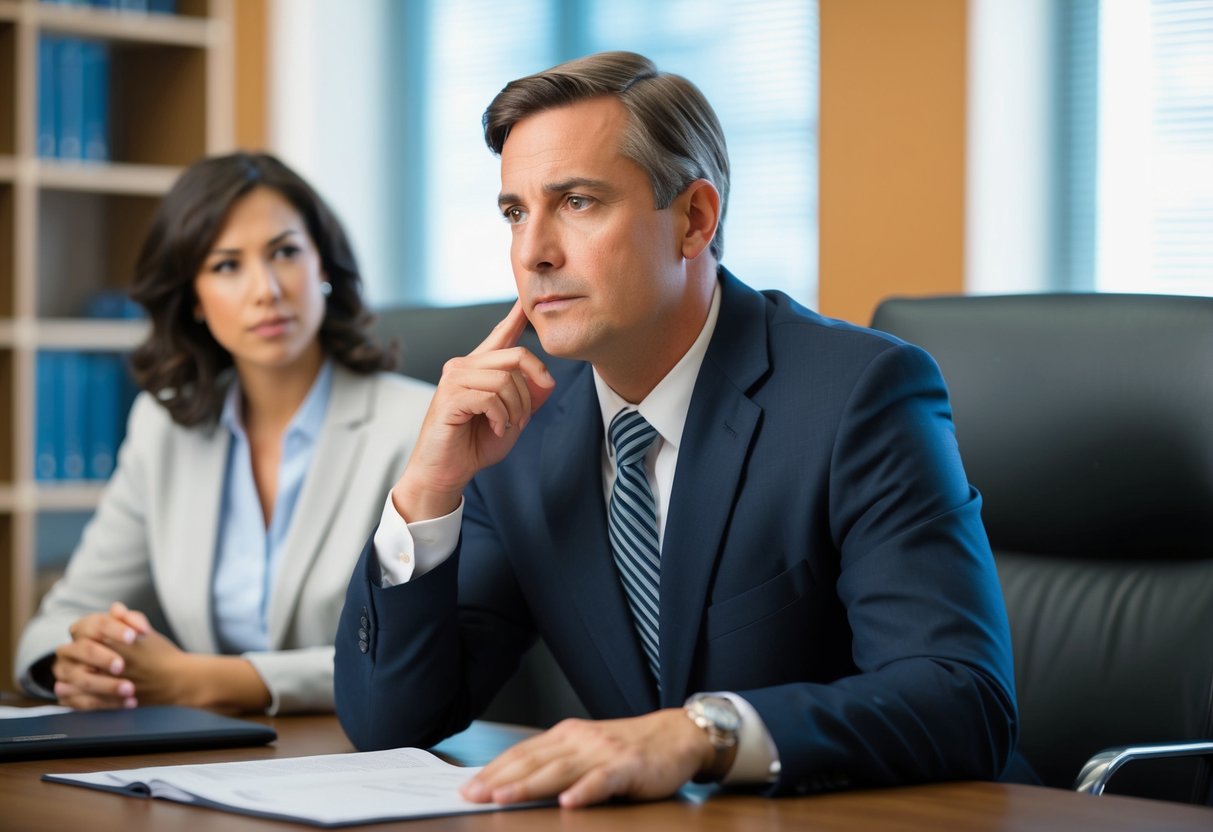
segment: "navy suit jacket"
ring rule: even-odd
[[[622,718],[680,704],[693,691],[736,691],[756,707],[776,744],[783,769],[774,791],[806,792],[848,786],[999,776],[1013,749],[1017,730],[1009,631],[993,560],[980,518],[980,497],[967,482],[955,442],[948,398],[939,369],[927,353],[887,335],[821,317],[776,292],[754,292],[721,268],[722,298],[719,318],[695,386],[678,456],[661,553],[660,695],[651,680],[609,547],[602,480],[603,424],[589,365],[558,361],[558,387],[503,462],[478,474],[466,490],[461,542],[450,560],[410,583],[382,589],[373,545],[368,541],[349,588],[336,643],[336,706],[345,730],[359,749],[432,744],[461,729],[485,707],[537,635],[543,637],[591,715]]]

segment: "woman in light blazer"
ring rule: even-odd
[[[183,173],[159,207],[139,259],[132,294],[151,316],[151,333],[131,359],[142,392],[132,409],[117,467],[62,579],[50,590],[20,639],[15,672],[24,690],[79,708],[117,708],[148,704],[185,704],[231,711],[285,712],[332,709],[333,638],[350,572],[412,447],[431,396],[431,386],[387,372],[394,360],[371,339],[355,258],[339,222],[311,186],[271,155],[241,153],[199,161]]]

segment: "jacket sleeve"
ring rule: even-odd
[[[935,362],[919,348],[899,344],[877,354],[860,376],[845,407],[832,451],[829,494],[831,533],[841,557],[836,589],[853,633],[852,656],[859,673],[825,684],[798,683],[738,692],[758,710],[778,749],[782,769],[774,791],[802,793],[859,785],[872,786],[946,779],[995,779],[1002,773],[1016,742],[1017,724],[1009,627],[992,556],[980,517],[981,500],[964,475],[954,435],[946,390]]]
[[[335,694],[337,714],[349,738],[360,751],[405,746],[428,747],[465,728],[516,669],[521,655],[534,641],[533,626],[514,575],[487,522],[475,480],[465,492],[464,517],[459,544],[449,559],[417,579],[393,587],[381,588],[378,562],[372,538],[367,541],[351,580],[338,627],[335,649]]]
[[[146,613],[155,627],[164,628],[163,618],[152,582],[146,518],[148,467],[154,463],[155,448],[168,417],[150,395],[144,394],[137,399],[128,421],[127,437],[120,450],[116,467],[93,517],[88,524],[64,574],[47,593],[34,617],[28,622],[19,640],[14,669],[17,682],[30,695],[52,697],[50,667],[54,649],[68,641],[68,627],[83,615],[104,610],[115,600]]]

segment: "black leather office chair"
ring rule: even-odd
[[[396,342],[401,352],[401,371],[406,374],[436,384],[448,359],[469,353],[511,309],[512,301],[503,302],[449,307],[400,307],[377,312],[376,333],[386,343]],[[547,728],[566,717],[587,717],[588,713],[544,643],[539,640],[523,657],[518,670],[481,715],[482,719]],[[533,330],[528,328],[519,342],[542,357],[546,357]]]
[[[1105,754],[1083,773],[1082,789],[1099,792],[1103,778],[1129,757],[1175,753],[1174,746],[1140,751],[1162,741],[1207,741],[1187,748],[1189,754],[1213,753],[1213,621],[1213,298],[1113,295],[1031,295],[888,300],[878,308],[872,325],[923,347],[938,360],[951,391],[958,442],[971,481],[984,495],[983,516],[993,547],[1012,626],[1022,730],[1020,749],[1048,785],[1073,788],[1086,759],[1106,747],[1138,747]],[[1209,757],[1170,757],[1129,764],[1111,783],[1108,791],[1195,802],[1212,802]]]

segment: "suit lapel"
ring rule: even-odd
[[[615,685],[633,713],[646,713],[657,708],[656,691],[639,645],[632,618],[609,547],[602,479],[603,421],[588,364],[569,383],[568,392],[560,397],[559,409],[544,434],[540,456],[544,513],[552,538],[556,568]]]
[[[761,409],[748,398],[747,391],[769,369],[765,299],[721,269],[722,296],[719,317],[693,392],[678,457],[663,542],[661,575],[660,650],[663,706],[680,705],[685,698],[711,577],[721,551],[724,531],[733,506],[750,445],[761,416]]]
[[[268,625],[269,649],[282,649],[288,633],[288,626],[298,602],[302,586],[333,525],[335,516],[352,486],[351,480],[361,454],[366,435],[359,428],[370,419],[372,407],[372,384],[358,384],[358,379],[341,365],[334,362],[332,387],[323,429],[291,520],[271,594]]]

